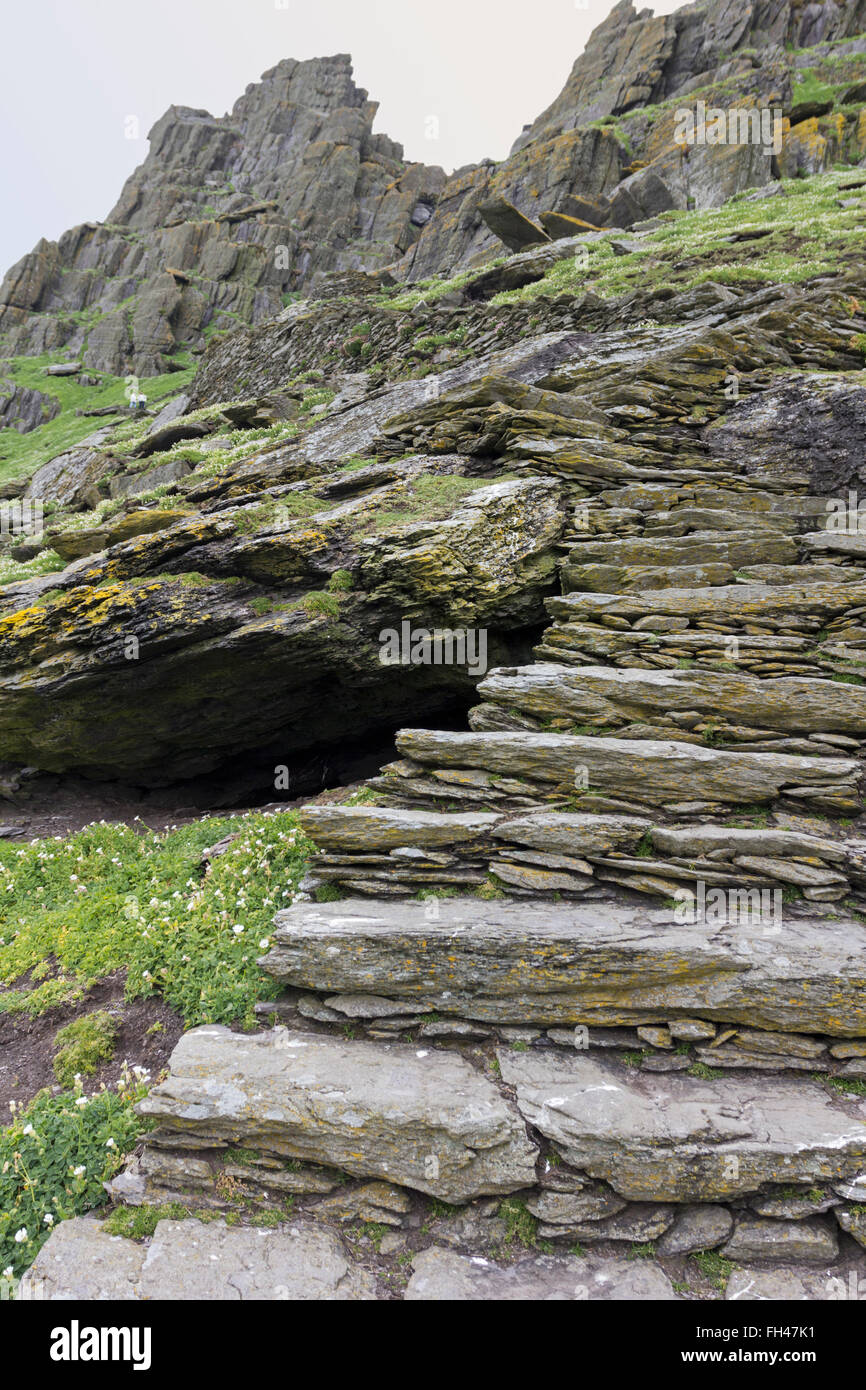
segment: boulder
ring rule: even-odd
[[[511,203],[505,198],[499,197],[480,204],[478,211],[490,230],[513,252],[517,252],[540,243],[551,240],[545,230],[526,217]]]

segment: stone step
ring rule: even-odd
[[[368,1240],[362,1252],[339,1231],[302,1216],[268,1228],[192,1218],[158,1220],[152,1236],[135,1239],[110,1234],[99,1215],[66,1220],[57,1226],[21,1282],[18,1299],[57,1301],[367,1301],[397,1299],[412,1301],[669,1301],[682,1297],[683,1285],[700,1298],[697,1267],[686,1258],[695,1244],[681,1245],[686,1257],[668,1251],[665,1237],[656,1245],[660,1259],[632,1259],[591,1249],[583,1255],[522,1253],[516,1260],[493,1255],[485,1241],[458,1249],[435,1243],[417,1250],[418,1232],[395,1238],[396,1251],[379,1252]],[[866,1260],[848,1255],[839,1263],[734,1266],[724,1295],[730,1301],[863,1299]],[[708,1204],[683,1210],[693,1214],[722,1212],[726,1209]],[[765,1261],[772,1250],[772,1234],[765,1231],[760,1257]]]
[[[89,1216],[63,1221],[52,1233],[22,1281],[19,1297],[28,1299],[104,1301],[108,1300],[327,1301],[372,1300],[380,1296],[374,1275],[350,1258],[338,1234],[316,1221],[287,1222],[271,1229],[192,1219],[158,1221],[151,1239],[137,1240],[112,1235],[105,1231],[99,1217]]]
[[[783,916],[782,925],[727,912],[700,914],[603,903],[560,904],[468,898],[446,898],[435,903],[348,900],[327,904],[299,903],[276,915],[273,949],[259,963],[282,984],[336,996],[372,996],[401,1004],[405,1013],[441,1015],[489,1023],[561,1028],[579,1026],[665,1025],[682,1018],[835,1038],[866,1038],[866,925],[858,920]],[[816,1055],[815,1070],[831,1060],[823,1046]],[[207,1041],[217,1054],[230,1044]]]
[[[857,816],[863,807],[857,787],[863,766],[853,758],[795,755],[771,752],[734,752],[673,740],[575,736],[545,733],[482,732],[478,733],[401,730],[396,739],[397,749],[408,764],[406,781],[396,774],[370,783],[410,800],[430,786],[432,795],[442,795],[441,782],[460,784],[461,778],[450,778],[451,771],[486,773],[526,783],[526,795],[548,800],[588,791],[632,802],[634,810],[660,806],[672,815],[693,814],[698,807],[708,811],[740,804],[771,803],[784,796],[792,805],[839,816]],[[472,799],[484,805],[485,785],[472,787],[471,778],[463,785]]]
[[[220,1025],[197,1028],[183,1036],[172,1054],[169,1079],[155,1086],[139,1105],[140,1113],[158,1122],[158,1129],[148,1137],[148,1147],[177,1149],[239,1144],[287,1159],[337,1167],[352,1175],[382,1178],[452,1202],[466,1201],[480,1193],[507,1193],[533,1182],[536,1153],[517,1110],[489,1079],[453,1052],[379,1045],[281,1029],[249,1036],[234,1034]]]
[[[866,1156],[866,1101],[831,1099],[821,1085],[803,1078],[776,1080],[769,1087],[761,1078],[745,1077],[703,1080],[679,1074],[647,1077],[624,1064],[578,1052],[551,1055],[538,1051],[498,1050],[503,1081],[514,1090],[521,1112],[571,1167],[609,1184],[621,1197],[640,1202],[726,1201],[759,1190],[765,1183],[843,1184],[862,1172]]]
[[[642,591],[636,583],[628,593],[586,592],[546,601],[554,620],[536,652],[542,658],[593,665],[600,659],[618,666],[654,664],[671,668],[680,662],[767,674],[849,675],[866,668],[866,585],[813,578],[806,569],[794,584],[788,568],[767,566],[757,569],[772,578],[772,582],[725,583],[702,589],[683,568],[676,572],[679,588],[672,589],[655,580]]]
[[[663,616],[686,620],[689,626],[700,627],[707,624],[758,625],[774,631],[793,620],[798,629],[816,631],[856,611],[866,615],[866,582],[847,584],[818,582],[782,585],[745,583],[699,590],[675,587],[643,593],[613,594],[571,594],[546,600],[548,609],[555,619],[567,621],[603,622],[605,618],[624,621],[629,627],[642,618]]]
[[[788,537],[763,528],[752,528],[733,535],[716,531],[698,532],[676,537],[636,536],[610,540],[586,540],[577,545],[568,556],[564,575],[567,580],[572,571],[589,565],[642,566],[667,567],[674,571],[679,566],[725,564],[735,570],[749,564],[796,564],[799,557],[797,545]]]
[[[818,755],[834,753],[850,754],[866,735],[866,689],[827,680],[804,678],[759,678],[740,673],[681,670],[653,671],[633,667],[583,666],[577,669],[549,662],[492,671],[477,687],[484,700],[542,721],[565,716],[578,725],[595,724],[610,732],[629,723],[661,721],[675,738],[677,715],[696,715],[684,726],[688,729],[707,721],[723,735],[725,724],[760,731],[771,739],[774,734],[802,734],[804,740],[815,734],[854,735],[837,746],[822,742],[793,750]]]
[[[751,890],[795,885],[809,901],[837,900],[866,890],[866,840],[857,836],[835,839],[790,828],[737,828],[698,822],[675,828],[641,816],[537,811],[526,814],[433,814],[400,808],[312,805],[301,811],[302,826],[318,847],[307,883],[313,888],[328,880],[352,890],[379,895],[384,887],[404,894],[474,882],[480,886],[492,875],[513,890],[583,894],[605,882],[627,880],[630,887],[667,899],[686,886],[697,895],[700,882],[744,893],[744,904]],[[428,839],[430,822],[441,821],[436,839]]]
[[[65,1220],[55,1229],[23,1279],[19,1298],[55,1301],[158,1300],[185,1301],[376,1301],[403,1297],[410,1301],[575,1299],[593,1301],[673,1300],[676,1296],[669,1277],[657,1262],[596,1255],[533,1255],[508,1264],[434,1245],[412,1254],[409,1280],[394,1277],[407,1268],[367,1250],[362,1260],[339,1234],[313,1219],[288,1221],[270,1229],[212,1221],[162,1219],[151,1237],[139,1240],[109,1235],[98,1216]]]
[[[670,1279],[654,1261],[604,1258],[591,1254],[582,1257],[549,1255],[521,1259],[510,1265],[499,1265],[488,1259],[467,1256],[445,1248],[433,1246],[423,1251],[413,1260],[413,1273],[404,1295],[407,1301],[528,1301],[553,1300],[608,1301],[668,1301],[676,1298]]]

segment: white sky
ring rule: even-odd
[[[0,91],[0,142],[4,214],[0,221],[0,275],[43,236],[54,240],[67,228],[88,219],[103,219],[115,202],[125,179],[147,154],[147,132],[169,105],[178,104],[226,113],[248,85],[281,59],[352,53],[356,83],[381,103],[375,128],[404,144],[407,157],[450,169],[487,157],[502,159],[523,127],[556,97],[589,34],[611,9],[615,0],[133,0],[4,0],[0,36],[6,61]],[[683,0],[657,0],[651,7],[658,15],[679,8]],[[125,122],[129,115],[139,117],[139,140],[125,138]],[[439,139],[426,139],[427,117],[439,117]]]

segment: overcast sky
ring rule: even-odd
[[[54,240],[67,228],[88,219],[103,219],[117,199],[125,179],[147,154],[147,132],[170,104],[227,112],[246,87],[283,57],[306,58],[349,52],[354,58],[355,81],[381,104],[375,128],[403,143],[407,157],[451,169],[486,157],[502,159],[519,133],[557,95],[592,29],[610,12],[614,0],[135,0],[5,0],[1,34],[6,58],[0,92],[0,138],[4,215],[0,220],[0,275],[43,236]],[[658,0],[652,7],[657,15],[678,9],[683,0]],[[126,138],[129,116],[138,117],[140,139]],[[439,139],[427,139],[430,115],[438,116]]]

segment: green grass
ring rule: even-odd
[[[794,106],[813,101],[822,102],[835,100],[836,92],[851,84],[843,83],[840,87],[829,83],[819,76],[817,70],[805,68],[800,70],[792,85],[792,102]]]
[[[54,1070],[61,1087],[71,1087],[77,1077],[91,1075],[113,1056],[117,1031],[117,1020],[108,1011],[96,1011],[76,1019],[58,1031],[55,1040],[57,1047],[53,1061]]]
[[[129,1239],[138,1240],[149,1238],[154,1234],[157,1224],[162,1220],[183,1220],[191,1215],[191,1211],[179,1203],[170,1203],[161,1206],[119,1207],[110,1213],[102,1224],[103,1231],[112,1236],[121,1236]]]
[[[360,531],[381,531],[396,525],[421,521],[433,521],[445,518],[476,490],[490,486],[492,481],[505,481],[513,475],[501,474],[494,479],[468,478],[453,474],[420,475],[409,479],[402,491],[392,493],[361,525]]]
[[[108,1200],[102,1184],[114,1175],[139,1138],[143,1127],[132,1107],[145,1093],[146,1087],[124,1068],[116,1085],[84,1098],[80,1085],[53,1096],[47,1089],[40,1092],[27,1107],[13,1112],[11,1124],[0,1132],[0,1275],[15,1279],[29,1266],[58,1221],[82,1214]]]
[[[642,288],[669,285],[681,290],[709,280],[748,287],[772,282],[797,283],[838,268],[840,254],[861,254],[866,240],[862,208],[838,207],[839,184],[847,174],[837,171],[808,178],[785,181],[785,196],[757,200],[744,207],[739,195],[720,208],[689,212],[663,213],[661,226],[647,234],[638,250],[623,256],[614,255],[607,237],[588,245],[588,269],[581,270],[573,257],[556,263],[541,281],[498,295],[490,302],[495,306],[565,293],[579,294],[589,289],[605,298]],[[734,232],[757,226],[771,228],[771,235],[757,243],[745,242],[732,245],[727,240]]]
[[[254,813],[197,822],[162,833],[99,822],[65,839],[41,839],[19,847],[0,841],[0,1010],[34,1016],[59,1003],[78,1000],[93,982],[123,968],[127,971],[127,998],[161,995],[189,1023],[254,1021],[253,1005],[280,992],[275,982],[259,970],[255,960],[268,949],[274,912],[290,904],[312,848],[292,813]],[[238,838],[203,877],[201,851],[231,832]],[[15,987],[27,970],[36,972],[31,988]]]
[[[76,445],[111,419],[75,415],[76,408],[89,409],[117,405],[119,414],[128,413],[125,379],[85,369],[85,374],[100,377],[97,386],[81,386],[75,377],[48,377],[43,374],[42,368],[59,360],[54,354],[4,359],[0,377],[9,378],[18,385],[36,389],[60,401],[61,410],[54,419],[25,434],[9,429],[0,431],[0,482],[29,476],[44,463]],[[148,396],[148,407],[183,390],[195,374],[195,368],[188,354],[178,354],[176,359],[182,366],[182,370],[140,380],[141,391]]]
[[[503,1201],[498,1210],[498,1216],[505,1221],[506,1227],[504,1242],[506,1246],[519,1246],[525,1249],[534,1248],[536,1244],[538,1223],[536,1218],[530,1213],[524,1201],[511,1197]]]
[[[703,1277],[719,1290],[724,1291],[736,1265],[714,1250],[694,1252],[689,1258],[696,1263]]]

